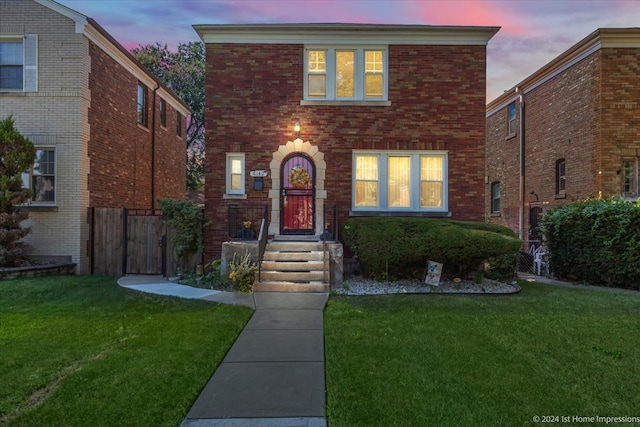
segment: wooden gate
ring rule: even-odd
[[[167,239],[167,228],[163,220],[162,212],[158,210],[98,208],[90,208],[90,247],[91,273],[105,275],[147,274],[152,275],[161,274],[165,276],[172,273],[172,268],[166,268],[172,265],[172,260],[167,257],[167,247],[170,243]]]

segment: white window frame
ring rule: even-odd
[[[35,147],[36,151],[52,151],[53,153],[54,170],[53,175],[54,178],[53,201],[35,201],[35,191],[30,199],[29,204],[34,205],[55,206],[57,202],[57,190],[58,184],[57,180],[58,176],[57,172],[58,164],[57,151],[55,147],[48,146],[38,147]],[[27,172],[21,173],[23,187],[34,191],[34,165],[32,165]]]
[[[393,151],[371,150],[352,150],[352,195],[351,208],[353,212],[413,212],[432,213],[448,212],[448,151],[437,150],[427,151]],[[410,205],[406,207],[389,207],[388,180],[388,158],[397,156],[410,157],[411,166],[410,181]],[[358,156],[378,157],[378,206],[356,206],[356,169]],[[422,207],[420,201],[421,177],[421,170],[420,159],[426,157],[442,157],[442,180],[443,190],[441,207]]]
[[[231,195],[244,195],[246,190],[245,161],[245,153],[226,153],[226,194]],[[235,190],[231,188],[232,176],[232,160],[241,160],[241,189]]]
[[[0,35],[0,42],[11,42],[22,41],[22,49],[22,88],[0,88],[0,92],[38,92],[38,35],[34,34],[19,35]]]
[[[388,101],[388,46],[371,45],[369,46],[359,46],[347,45],[343,46],[313,45],[307,45],[304,51],[304,101],[362,101],[367,102]],[[354,97],[344,98],[337,97],[336,64],[336,51],[353,51],[355,54],[355,66]],[[365,51],[381,51],[383,63],[383,96],[379,98],[366,97],[365,92]],[[326,81],[325,96],[323,97],[308,95],[309,64],[309,51],[326,51]]]

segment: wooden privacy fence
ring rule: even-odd
[[[173,245],[161,211],[155,210],[116,208],[93,208],[89,209],[90,237],[90,264],[91,274],[118,276],[129,274],[141,274],[173,276],[175,271],[173,252]]]

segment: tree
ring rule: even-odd
[[[32,143],[15,129],[13,118],[10,116],[0,122],[0,266],[7,267],[19,266],[26,257],[26,246],[18,241],[29,233],[29,228],[22,228],[20,223],[28,218],[28,212],[21,210],[18,206],[29,201],[32,194],[30,190],[22,188],[21,174],[33,166],[36,156],[36,152]]]
[[[205,70],[206,66],[204,44],[200,42],[191,42],[178,45],[177,52],[173,52],[168,49],[167,45],[156,42],[155,44],[141,45],[137,48],[132,49],[131,53],[147,68],[180,97],[192,110],[187,126],[187,189],[200,189],[204,172],[203,166],[204,142]]]

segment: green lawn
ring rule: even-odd
[[[377,426],[511,426],[534,425],[534,416],[559,416],[548,420],[558,424],[577,416],[640,416],[640,296],[621,293],[572,289],[523,282],[521,294],[506,296],[418,295],[355,297],[331,297],[325,312],[326,377],[327,381],[327,414],[330,427]]]
[[[0,426],[153,426],[178,426],[202,389],[253,312],[249,308],[141,294],[118,286],[114,278],[90,276],[65,276],[0,281]]]

